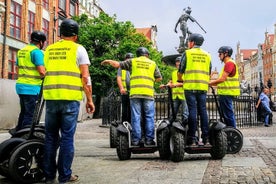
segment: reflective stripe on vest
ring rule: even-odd
[[[236,74],[232,77],[227,77],[227,78],[224,82],[220,83],[217,85],[218,89],[218,94],[221,95],[239,96],[240,94],[240,90],[239,75],[237,66],[235,62],[236,61],[231,60],[227,62],[233,62],[235,64],[236,70]],[[223,73],[224,69],[224,67],[223,67],[220,73],[220,78]]]
[[[19,50],[17,54],[18,66],[19,71],[17,83],[24,84],[37,85],[41,85],[42,80],[41,79],[40,75],[35,65],[31,60],[31,52],[36,49],[39,49],[34,45],[27,45],[27,46],[20,50]]]
[[[210,70],[210,66],[211,58],[210,54],[203,50],[199,48],[191,48],[193,49],[186,50],[186,67],[184,75],[184,90],[200,90],[207,91],[208,89],[208,85],[210,78],[210,73],[209,75]]]
[[[44,82],[43,89],[43,93],[44,99],[49,100],[82,100],[83,97],[82,94],[83,89],[81,79],[81,74],[79,68],[77,64],[77,52],[78,44],[71,41],[61,40],[50,46],[49,45],[45,52],[45,64],[47,72]]]
[[[148,97],[154,97],[154,74],[156,66],[156,63],[153,61],[144,56],[140,56],[142,57],[134,58],[132,60],[132,70],[130,78],[130,97],[134,95],[136,95]]]
[[[121,77],[123,88],[127,91],[126,79],[127,71],[125,70],[121,70]]]
[[[184,90],[183,86],[181,87],[172,88],[172,98],[173,100],[179,98],[177,99],[183,100],[185,99]],[[177,83],[178,78],[177,74],[178,70],[176,70],[172,72],[172,80],[173,84]],[[182,79],[184,79],[184,75],[183,74]]]

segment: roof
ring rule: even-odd
[[[140,33],[146,36],[148,39],[149,40],[151,41],[151,36],[152,38],[151,33],[151,28],[136,28],[136,32],[139,33]]]
[[[242,55],[243,53],[243,58],[244,60],[249,59],[250,59],[251,56],[255,54],[258,50],[259,49],[241,49],[240,51]]]

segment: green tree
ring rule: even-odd
[[[111,67],[105,67],[100,65],[101,62],[106,59],[123,60],[125,53],[130,52],[135,53],[136,49],[141,46],[148,48],[150,52],[150,58],[156,62],[161,71],[164,81],[167,82],[168,76],[168,72],[171,71],[170,67],[165,66],[161,61],[162,57],[162,53],[151,47],[151,42],[147,40],[145,36],[141,34],[137,33],[132,23],[128,21],[124,22],[120,22],[116,21],[116,16],[111,17],[104,13],[100,13],[100,15],[98,18],[90,19],[84,14],[80,16],[73,18],[78,22],[80,26],[79,35],[79,43],[83,45],[86,49],[88,53],[89,57],[91,61],[91,65],[89,68],[93,86],[93,94],[96,95],[96,110],[99,110],[100,97],[105,96],[108,90],[112,86],[117,89],[116,76],[117,70]],[[155,87],[158,92],[159,83]],[[98,116],[98,111],[96,111],[95,115]]]

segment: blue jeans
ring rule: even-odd
[[[173,106],[175,115],[173,115],[174,117],[173,116],[174,120],[175,120],[180,107],[181,105],[182,107],[181,111],[182,115],[181,113],[182,117],[182,122],[183,122],[188,119],[188,116],[189,114],[187,105],[186,100],[182,100],[178,98],[174,99],[173,100]]]
[[[21,109],[18,120],[16,128],[17,131],[27,126],[32,124],[32,121],[36,104],[36,102],[38,99],[38,95],[23,95],[19,94],[20,101],[20,105]]]
[[[219,102],[220,108],[222,112],[223,116],[222,118],[224,119],[226,125],[229,126],[236,128],[236,124],[234,111],[233,104],[233,96],[221,95],[219,95]]]
[[[195,138],[195,134],[197,127],[197,116],[199,113],[200,119],[201,128],[202,134],[201,138],[206,138],[208,135],[209,127],[208,123],[208,119],[206,107],[206,92],[202,91],[198,92],[194,92],[187,90],[185,90],[185,94],[186,100],[188,107],[189,112],[188,125],[189,127],[188,132],[188,136],[192,138]],[[197,112],[198,110],[198,114]]]
[[[267,125],[268,125],[270,120],[270,116],[272,115],[272,112],[270,108],[268,107],[270,106],[263,105],[262,103],[262,105],[264,112],[263,114],[264,118],[264,124]]]
[[[152,141],[154,138],[154,117],[155,111],[154,100],[149,99],[137,98],[131,98],[130,101],[131,115],[132,135],[132,142],[137,142],[141,141],[141,134],[142,136],[141,129],[141,110],[143,110],[143,116],[145,117],[142,117],[145,122],[145,137],[146,141]]]
[[[65,182],[69,180],[71,176],[72,172],[71,167],[73,161],[74,153],[74,136],[77,124],[77,118],[78,116],[80,103],[77,101],[62,101],[64,100],[57,101],[47,100],[46,103],[45,129],[45,139],[44,162],[44,169],[45,175],[47,180],[53,180],[56,176],[56,172],[58,169],[59,176],[58,178],[59,182]],[[58,160],[56,162],[57,149],[59,148]]]

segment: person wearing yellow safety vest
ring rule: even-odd
[[[145,145],[156,145],[154,138],[154,116],[155,112],[154,95],[154,82],[158,82],[162,80],[162,77],[158,67],[155,62],[149,59],[149,51],[144,47],[139,47],[136,52],[137,57],[124,61],[120,62],[112,60],[105,60],[100,64],[104,65],[109,64],[116,68],[121,68],[130,71],[130,96],[131,118],[131,123],[132,127],[131,138],[132,138],[131,142],[133,146],[139,146],[142,140],[141,123],[141,110],[143,115],[143,119],[145,122]]]
[[[171,80],[165,85],[160,85],[160,88],[164,88],[166,86],[170,87],[172,90],[173,109],[173,114],[172,121],[175,121],[177,115],[179,110],[180,106],[182,106],[181,117],[182,115],[182,121],[185,125],[187,123],[188,119],[188,114],[189,114],[185,96],[184,93],[183,83],[177,83],[178,77],[177,75],[180,63],[181,58],[180,56],[175,59],[175,64],[176,68],[172,73]]]
[[[233,104],[233,98],[240,95],[240,87],[238,69],[236,64],[234,60],[230,59],[233,52],[232,48],[229,46],[221,46],[218,51],[220,60],[224,62],[224,66],[221,71],[218,79],[214,80],[209,83],[210,86],[216,86],[217,84],[218,97],[220,108],[223,114],[223,117],[225,122],[227,126],[231,126],[236,128],[236,123]]]
[[[122,70],[120,67],[117,72],[117,83],[121,94],[122,112],[122,122],[126,121],[130,122],[131,121],[130,116],[130,103],[129,99],[130,83],[130,72],[126,70]],[[125,59],[130,59],[134,57],[132,53],[128,53],[125,55]]]
[[[16,91],[19,96],[21,109],[18,120],[16,128],[9,131],[12,134],[21,129],[29,125],[31,125],[35,107],[41,88],[42,78],[44,77],[45,73],[44,60],[43,62],[44,55],[42,50],[44,46],[46,40],[46,36],[43,32],[39,31],[35,31],[31,33],[30,44],[18,51],[17,56],[16,69],[18,76],[16,83]]]
[[[206,99],[210,77],[211,69],[211,57],[209,53],[200,48],[204,41],[204,37],[200,34],[194,33],[187,38],[188,42],[188,49],[183,54],[181,60],[180,66],[178,72],[178,82],[184,82],[183,84],[185,92],[186,101],[188,106],[189,113],[188,122],[188,136],[187,145],[196,146],[202,144],[195,135],[197,127],[197,115],[199,114],[200,117],[201,129],[202,132],[201,137],[203,141],[203,144],[207,145],[209,144],[208,133],[209,129],[207,112],[206,107]],[[184,73],[184,80],[181,79]]]
[[[64,19],[61,23],[60,28],[61,40],[53,44],[48,46],[45,52],[45,65],[47,72],[44,80],[43,89],[43,96],[46,101],[45,130],[44,164],[44,172],[46,180],[46,183],[55,183],[56,174],[59,174],[58,179],[59,183],[64,183],[78,181],[80,177],[72,174],[71,166],[74,158],[74,136],[77,125],[77,120],[79,112],[80,102],[83,98],[83,90],[86,96],[86,109],[87,113],[93,113],[95,109],[92,98],[92,85],[89,70],[90,61],[86,49],[81,45],[76,43],[78,38],[78,33],[79,27],[78,23],[71,19]],[[59,147],[59,155],[56,154]]]

